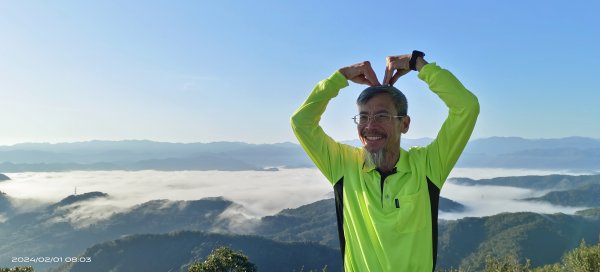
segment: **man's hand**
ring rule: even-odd
[[[409,62],[411,58],[412,54],[404,54],[406,55],[392,56],[388,56],[386,59],[386,68],[384,80],[383,85],[393,85],[398,79],[400,77],[406,74],[411,71],[409,67]]]
[[[344,75],[346,79],[359,84],[363,84],[371,86],[376,86],[381,85],[377,78],[377,77],[370,64],[367,60],[363,62],[359,63],[339,69],[338,71]]]

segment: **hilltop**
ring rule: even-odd
[[[585,184],[585,185],[578,187],[574,189],[561,191],[553,191],[546,194],[540,197],[532,198],[527,198],[523,200],[531,201],[543,201],[548,202],[555,205],[568,206],[577,206],[596,207],[600,207],[600,184]]]

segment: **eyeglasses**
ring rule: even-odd
[[[393,116],[389,114],[385,113],[380,113],[378,114],[373,115],[365,114],[359,114],[355,116],[352,118],[357,125],[365,125],[371,121],[372,121],[379,124],[388,123],[393,119],[391,118],[401,118],[407,116],[405,115],[399,115]]]

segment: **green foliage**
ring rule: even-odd
[[[305,271],[303,266],[299,272],[328,272],[328,269],[326,264],[321,270],[317,269],[312,269]],[[295,270],[293,271],[295,272]]]
[[[512,255],[509,255],[501,259],[490,257],[486,258],[485,272],[523,272],[527,271],[527,272],[531,271],[530,266],[530,260],[526,260],[524,264],[521,264],[516,256]]]
[[[560,264],[559,263],[555,263],[555,264],[546,265],[541,267],[536,268],[532,271],[535,272],[561,272],[563,271]]]
[[[466,218],[453,221],[441,222],[439,226],[438,264],[441,268],[458,267],[467,267],[474,271],[484,271],[487,256],[502,258],[511,255],[530,259],[532,268],[561,261],[561,257],[568,251],[576,247],[581,239],[590,240],[595,240],[600,230],[600,220],[596,218],[591,218],[561,214],[542,214],[522,212],[520,213],[507,213],[481,218]]]
[[[596,272],[600,271],[600,243],[594,246],[589,246],[582,240],[579,247],[572,250],[565,254],[562,259],[562,262],[543,266],[536,268],[531,268],[531,261],[527,258],[524,263],[520,262],[516,256],[512,255],[505,256],[504,258],[499,258],[488,256],[485,263],[485,272]],[[479,271],[477,270],[472,270],[468,267],[461,267],[457,269],[436,270],[440,272],[462,272]]]
[[[33,267],[29,266],[27,267],[23,267],[5,268],[0,268],[0,272],[32,272],[34,271]]]
[[[201,263],[195,263],[189,267],[188,272],[256,272],[256,266],[250,262],[247,256],[241,251],[236,252],[229,248],[224,246],[222,246],[213,250],[210,255],[208,255],[205,261]]]
[[[600,271],[600,243],[595,246],[587,246],[583,240],[578,248],[569,252],[565,255],[563,259],[563,263],[564,271],[581,272],[588,272]]]

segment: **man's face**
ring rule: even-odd
[[[398,115],[394,104],[391,98],[388,94],[380,94],[373,97],[364,105],[358,105],[359,114],[367,114],[371,116],[370,121],[365,124],[361,124],[357,125],[359,137],[364,147],[368,152],[373,153],[383,150],[395,152],[399,149],[400,139],[401,133],[406,132],[409,120],[408,117],[398,118],[393,118],[389,121],[377,122],[372,117],[378,114],[385,114],[393,116]]]

